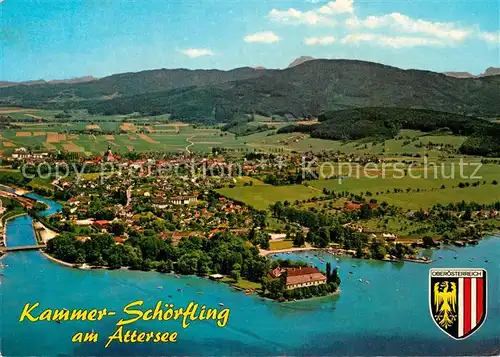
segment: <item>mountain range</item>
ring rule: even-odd
[[[453,77],[460,78],[476,78],[485,77],[489,76],[500,75],[500,68],[493,67],[489,67],[482,73],[478,75],[474,75],[468,72],[443,72],[443,74]]]
[[[83,76],[85,77],[80,77],[69,79],[58,80],[54,80],[46,81],[42,79],[30,81],[20,82],[18,82],[0,81],[0,88],[5,87],[9,87],[23,85],[29,85],[50,84],[54,84],[69,83],[67,84],[76,83],[80,83],[92,81],[97,80],[98,78],[91,76]]]
[[[0,104],[6,104],[55,109],[86,109],[92,114],[126,114],[137,112],[147,115],[170,113],[177,119],[196,121],[205,120],[226,121],[242,113],[258,113],[264,115],[316,116],[325,111],[367,107],[384,107],[417,108],[488,117],[500,115],[500,77],[494,69],[485,71],[494,75],[469,78],[455,78],[449,75],[421,70],[405,70],[376,63],[353,60],[328,60],[303,57],[284,70],[244,67],[227,71],[213,70],[163,69],[124,73],[77,83],[70,83],[19,85],[0,88]]]

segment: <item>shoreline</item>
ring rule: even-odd
[[[70,268],[75,268],[75,265],[70,263],[68,263],[53,257],[44,251],[40,249],[39,252],[46,258],[54,262]]]
[[[388,263],[402,263],[407,262],[419,264],[429,264],[433,263],[437,261],[437,259],[427,261],[423,260],[422,261],[418,260],[407,259],[399,260],[385,260],[371,259],[357,258],[350,255],[349,254],[339,255],[332,254],[327,248],[297,248],[301,250],[295,251],[300,252],[311,251],[311,250],[324,252],[329,253],[333,256],[342,257],[346,257],[350,259],[362,260],[367,261],[378,261]],[[106,270],[110,270],[110,268],[106,266],[92,266],[85,264],[76,264],[68,263],[53,257],[51,255],[40,249],[39,252],[47,258],[52,261],[68,267],[74,268],[82,270],[95,270],[99,269]],[[269,254],[264,255],[267,256],[287,252],[290,250],[288,248],[287,250],[273,251],[269,251]],[[486,237],[491,237],[500,238],[500,234],[487,234],[482,239]],[[237,287],[229,283],[223,283],[238,290],[245,291],[245,290]],[[127,267],[123,267],[115,270],[131,270]],[[450,244],[444,246],[454,246]],[[86,265],[86,268],[81,267]],[[155,272],[155,270],[149,270]],[[256,295],[260,296],[259,294]]]

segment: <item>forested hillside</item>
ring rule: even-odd
[[[469,136],[461,148],[462,153],[488,156],[500,154],[500,124],[473,117],[437,111],[416,109],[386,108],[371,107],[365,108],[327,112],[320,115],[318,124],[310,125],[291,125],[278,130],[278,133],[298,132],[309,133],[312,137],[333,140],[355,140],[364,138],[383,139],[388,139],[396,137],[401,129],[410,129],[426,132],[443,131],[450,132],[454,135]]]
[[[217,71],[163,70],[122,74],[87,83],[44,86],[28,86],[0,88],[0,101],[27,106],[50,108],[84,108],[95,114],[127,114],[133,112],[155,114],[172,113],[172,118],[189,121],[231,121],[237,113],[256,113],[268,116],[273,114],[300,117],[311,115],[315,116],[326,111],[366,107],[384,107],[415,108],[488,117],[500,114],[500,76],[460,79],[433,72],[401,69],[369,62],[345,60],[311,60],[294,67],[281,70],[257,70],[249,68],[242,68],[227,72]]]

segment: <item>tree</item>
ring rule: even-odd
[[[285,289],[285,284],[283,283],[283,279],[282,279],[276,278],[278,279],[271,279],[267,281],[266,289],[267,289],[271,298],[277,300],[283,298],[283,294]]]
[[[428,236],[424,236],[423,239],[423,246],[426,247],[434,247],[435,245],[435,243],[432,237]]]
[[[465,221],[469,221],[472,220],[472,211],[470,207],[467,207],[463,215],[462,215],[461,219]]]
[[[298,231],[295,235],[294,239],[293,237],[293,242],[294,246],[296,246],[300,247],[304,245],[305,245],[305,238],[303,233],[301,232],[303,231]]]
[[[121,221],[115,220],[117,221],[113,221],[111,225],[111,230],[116,236],[120,236],[124,234],[125,230],[125,226],[123,222]]]
[[[231,278],[236,282],[238,282],[240,280],[241,276],[240,271],[235,269],[231,271]]]
[[[381,260],[384,259],[387,253],[387,252],[384,246],[381,245],[377,245],[374,251],[374,258],[377,259]]]

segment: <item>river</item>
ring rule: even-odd
[[[318,258],[310,252],[289,254],[283,257],[309,261],[321,266],[320,258],[339,266],[342,292],[337,296],[290,303],[277,303],[241,293],[224,284],[195,277],[179,277],[151,272],[93,270],[87,271],[64,267],[47,259],[37,251],[8,253],[1,261],[9,266],[4,269],[0,288],[1,298],[1,353],[5,356],[49,356],[72,355],[88,356],[163,355],[231,356],[308,355],[476,355],[491,353],[500,348],[500,239],[488,236],[477,246],[455,249],[443,249],[432,253],[443,258],[430,265],[411,263],[398,264],[342,258],[337,262],[330,254],[318,252]],[[453,340],[438,329],[430,317],[428,305],[428,272],[430,267],[482,267],[488,270],[488,315],[484,324],[474,335],[463,341]],[[186,329],[182,329],[180,321],[156,322],[137,322],[126,327],[147,331],[179,331],[178,343],[169,344],[125,344],[113,343],[108,349],[104,349],[107,337],[116,330],[115,324],[123,315],[121,308],[134,300],[144,300],[146,306],[153,307],[158,300],[173,303],[177,307],[185,307],[191,300],[215,308],[222,301],[231,312],[227,326],[223,328],[217,327],[214,321],[195,321]],[[17,322],[23,307],[27,303],[39,302],[43,308],[108,308],[118,312],[116,318],[94,322]],[[30,217],[24,216],[8,221],[7,232],[9,246],[26,244],[33,236]],[[98,343],[76,344],[71,342],[72,335],[79,331],[90,332],[93,328],[99,335]],[[370,284],[358,282],[358,278],[369,280]],[[53,208],[55,202],[46,202]]]

